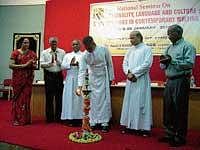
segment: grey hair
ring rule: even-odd
[[[183,32],[183,28],[179,25],[175,24],[168,27],[172,30],[170,31],[173,31],[177,33],[179,33],[177,34],[182,36]]]
[[[134,34],[135,36],[140,38],[141,42],[143,42],[143,37],[140,31],[133,31],[129,34]]]
[[[50,37],[49,39],[49,43],[52,43],[54,41],[58,42],[58,38],[56,37]]]
[[[71,42],[74,43],[72,42],[77,41],[79,44],[80,46],[81,42],[79,39],[75,39]]]

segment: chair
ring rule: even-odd
[[[14,94],[13,93],[12,80],[10,79],[4,79],[3,83],[0,83],[0,92],[4,93],[8,93],[8,101],[12,98]]]

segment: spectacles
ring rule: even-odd
[[[30,42],[23,42],[23,44],[28,44]]]

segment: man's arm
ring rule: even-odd
[[[41,68],[45,69],[46,68],[52,67],[53,65],[53,63],[51,62],[46,62],[45,59],[45,55],[44,50],[41,54],[40,60]]]
[[[171,64],[172,65],[174,65],[177,70],[185,70],[192,69],[193,66],[195,62],[196,52],[196,50],[192,45],[188,45],[184,47],[183,54],[183,58],[182,60],[178,60],[177,62],[172,61]]]

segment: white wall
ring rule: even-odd
[[[13,49],[13,34],[16,33],[34,33],[41,32],[41,42],[40,53],[43,49],[43,41],[44,29],[45,11],[45,7],[44,3],[39,5],[7,5],[9,6],[0,5],[0,52],[1,50],[0,59],[0,82],[1,82],[6,78],[11,78],[11,69],[8,67],[10,55]],[[43,80],[43,73],[41,69],[35,71],[35,80]]]

